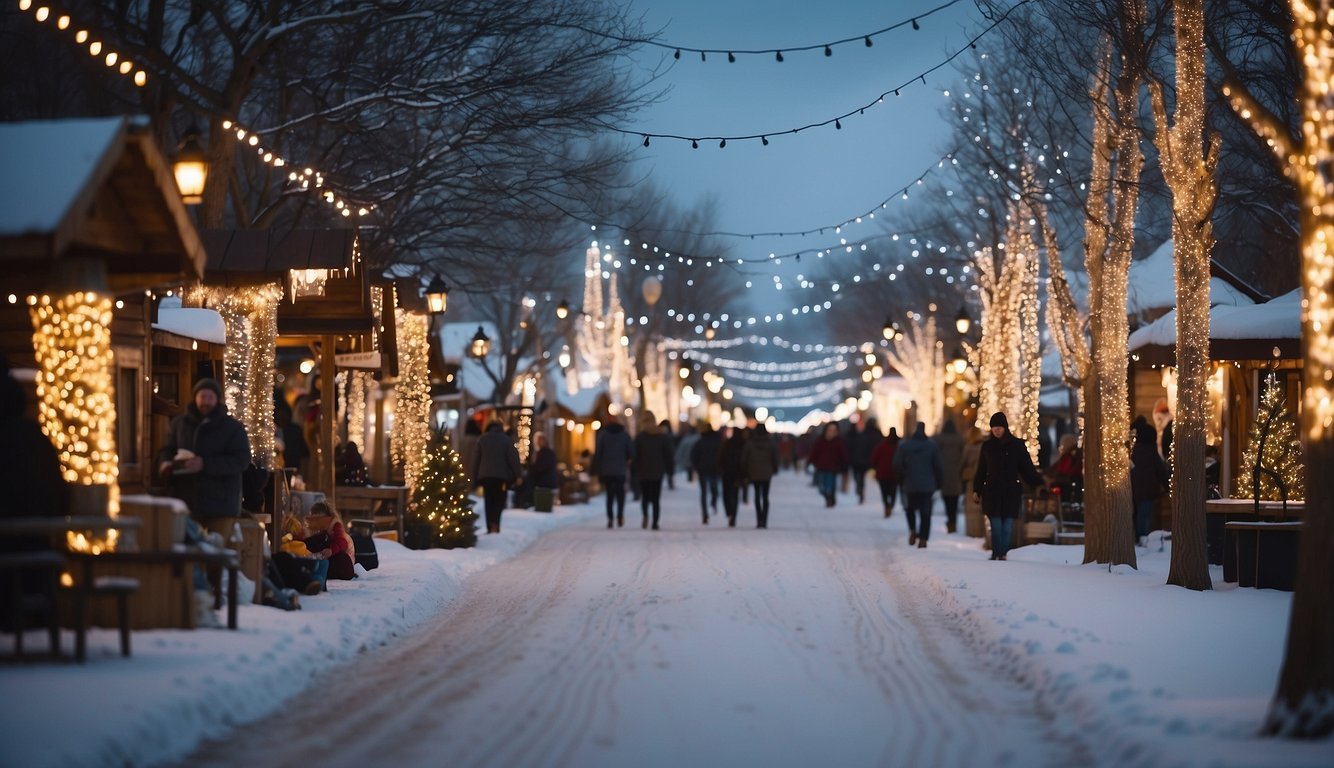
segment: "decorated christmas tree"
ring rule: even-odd
[[[465,548],[475,546],[477,540],[475,524],[477,516],[472,510],[473,502],[469,495],[470,483],[458,453],[453,449],[447,430],[439,429],[430,442],[408,511],[408,528],[426,533],[413,538],[424,539],[430,544],[419,541],[408,542],[415,548],[435,547],[446,548]]]
[[[1261,455],[1261,464],[1259,496],[1263,500],[1279,501],[1284,497],[1274,475],[1281,479],[1288,501],[1305,498],[1303,455],[1294,420],[1288,413],[1282,388],[1272,374],[1266,378],[1256,420],[1250,432],[1239,469],[1236,491],[1238,497],[1253,498],[1253,472],[1256,466],[1257,454]]]

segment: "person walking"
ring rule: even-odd
[[[779,456],[777,446],[770,436],[765,425],[761,422],[753,428],[742,451],[742,464],[745,469],[745,475],[754,488],[754,501],[758,529],[767,529],[770,505],[769,500],[770,484],[779,467]]]
[[[1134,504],[1134,524],[1137,546],[1145,546],[1151,525],[1152,513],[1157,500],[1169,483],[1169,469],[1159,453],[1158,433],[1154,426],[1141,419],[1132,424],[1134,436],[1130,457],[1131,465],[1130,474],[1132,497]]]
[[[599,430],[595,443],[595,449],[590,464],[591,471],[597,476],[604,488],[607,520],[607,528],[624,526],[624,518],[626,485],[630,464],[634,456],[633,442],[623,426],[613,417],[609,417],[608,422]]]
[[[943,475],[940,490],[945,512],[947,533],[957,532],[958,506],[959,498],[963,491],[962,469],[964,446],[963,438],[958,432],[953,419],[947,418],[944,422],[941,432],[932,439],[940,453]]]
[[[847,437],[849,459],[854,487],[860,504],[865,502],[865,483],[866,475],[872,465],[872,456],[876,447],[883,439],[874,418],[860,418]]]
[[[662,431],[652,413],[646,411],[642,416],[639,434],[634,438],[632,467],[635,480],[639,487],[643,520],[642,527],[648,528],[652,511],[652,530],[659,530],[659,521],[661,509],[661,492],[664,477],[673,470],[673,454],[671,442]]]
[[[746,432],[742,427],[730,427],[730,435],[723,441],[719,450],[718,463],[724,513],[727,518],[729,527],[735,527],[738,509],[739,490],[744,479],[745,469],[743,462],[743,454],[747,439]]]
[[[508,487],[517,480],[521,472],[521,464],[516,447],[499,420],[492,420],[477,441],[473,454],[471,473],[472,481],[483,489],[485,515],[488,534],[500,534],[501,514],[504,510]]]
[[[909,544],[925,549],[929,537],[933,495],[942,485],[943,474],[941,458],[936,446],[927,438],[925,424],[918,421],[913,435],[901,443],[895,453],[894,462],[895,475],[899,479],[905,498],[905,510],[909,531]]]
[[[837,423],[831,421],[825,425],[823,434],[812,446],[808,461],[815,471],[816,485],[826,502],[826,507],[834,507],[836,502],[836,486],[838,474],[848,465],[848,455],[845,443],[840,435]]]
[[[980,455],[980,449],[983,438],[983,431],[975,425],[971,425],[966,431],[962,456],[961,477],[963,483],[965,507],[965,533],[970,536],[982,537],[984,530],[980,503],[975,494],[975,477]]]
[[[242,476],[251,461],[250,443],[244,425],[228,413],[221,386],[214,378],[204,378],[195,383],[192,399],[185,412],[173,419],[159,454],[159,474],[170,479],[174,495],[186,503],[193,518],[205,529],[229,537],[241,512]]]
[[[721,435],[715,431],[707,423],[702,426],[697,439],[690,453],[690,462],[699,478],[701,512],[703,524],[708,525],[710,506],[716,515],[719,498],[719,451],[721,444]]]
[[[676,445],[676,436],[672,428],[670,423],[667,419],[663,419],[658,423],[671,444],[674,452]],[[674,490],[674,484],[675,466],[673,466],[673,470],[667,474],[665,478],[668,490]]]
[[[693,426],[687,424],[684,428],[684,432],[675,442],[673,474],[676,469],[684,469],[686,473],[686,482],[693,481],[693,468],[690,457],[696,442],[699,438],[699,434]]]
[[[897,481],[894,469],[894,459],[900,440],[895,428],[891,427],[887,435],[876,446],[872,454],[872,466],[874,467],[884,510],[884,518],[890,518],[895,503],[897,492]]]
[[[974,496],[980,499],[984,513],[991,522],[992,560],[1005,561],[1012,541],[1014,523],[1020,512],[1025,482],[1034,487],[1042,485],[1042,478],[1034,466],[1026,445],[1010,433],[1005,413],[997,411],[990,419],[991,436],[980,445],[978,463],[974,479]]]

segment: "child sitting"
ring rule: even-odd
[[[274,557],[283,581],[290,586],[301,589],[306,595],[314,595],[324,590],[330,563],[325,559],[316,557],[308,548],[304,540],[313,534],[303,521],[294,517],[289,517],[285,524],[286,529],[280,545],[280,554],[284,553],[291,557]]]
[[[327,579],[350,580],[356,577],[353,542],[346,530],[337,511],[330,505],[325,502],[317,502],[311,506],[306,523],[313,533],[303,541],[315,558],[328,561]]]

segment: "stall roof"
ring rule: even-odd
[[[88,258],[105,264],[109,286],[116,293],[197,279],[203,274],[204,252],[166,160],[142,122],[120,117],[108,118],[0,123],[0,260],[12,290],[44,290],[55,265],[73,258]]]
[[[1295,290],[1262,304],[1239,306],[1216,305],[1210,311],[1210,354],[1212,359],[1266,359],[1272,357],[1272,348],[1279,347],[1280,357],[1291,359],[1300,357],[1301,322],[1300,315],[1300,290]],[[1174,310],[1130,334],[1128,350],[1134,352],[1156,348],[1169,350],[1174,347],[1176,335]]]
[[[253,275],[265,282],[284,276],[289,269],[348,269],[353,268],[355,229],[300,229],[286,230],[254,229],[249,230],[205,230],[199,234],[208,253],[206,282],[215,283],[215,278],[236,275]]]
[[[1148,257],[1132,263],[1130,267],[1127,311],[1132,315],[1159,309],[1170,309],[1176,306],[1174,257],[1173,240],[1167,240]],[[1211,260],[1210,305],[1248,305],[1265,298]]]

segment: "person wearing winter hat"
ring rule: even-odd
[[[1010,433],[1006,416],[1003,412],[996,412],[990,419],[991,437],[981,444],[973,488],[974,497],[980,500],[983,512],[991,522],[992,560],[1005,560],[1012,540],[1014,523],[1020,512],[1025,481],[1034,487],[1042,485],[1043,479],[1034,466],[1028,450],[1023,442]]]
[[[159,455],[159,473],[170,482],[174,495],[186,503],[193,517],[208,530],[228,537],[241,510],[242,474],[251,461],[251,451],[245,427],[228,413],[221,386],[214,378],[203,378],[195,384],[192,399],[185,412],[173,419]]]

